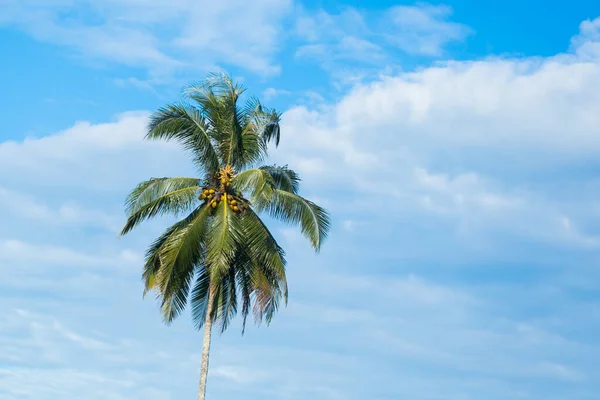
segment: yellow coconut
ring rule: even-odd
[[[237,212],[238,210],[239,212],[239,209],[236,205],[235,207],[234,205],[233,210]]]

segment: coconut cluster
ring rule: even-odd
[[[224,200],[230,209],[237,213],[245,211],[248,206],[248,202],[239,193],[235,193],[231,185],[236,172],[229,166],[226,166],[213,176],[213,184],[204,187],[198,199],[204,200],[207,203],[214,209]]]

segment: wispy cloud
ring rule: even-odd
[[[316,61],[332,74],[341,64],[347,67],[335,73],[339,81],[352,82],[361,81],[367,70],[371,73],[391,65],[397,58],[395,52],[429,56],[441,56],[447,44],[464,39],[470,32],[469,28],[450,20],[452,11],[449,7],[420,4],[367,12],[349,7],[336,14],[323,10],[309,11],[290,0],[261,0],[252,4],[239,0],[217,3],[206,1],[177,0],[168,3],[158,0],[140,1],[122,0],[87,0],[80,2],[69,0],[41,2],[34,0],[9,0],[0,4],[0,25],[16,27],[38,40],[69,48],[73,55],[90,64],[109,63],[147,70],[147,76],[123,77],[116,80],[117,85],[130,85],[147,90],[159,83],[169,83],[177,76],[186,76],[211,69],[235,67],[264,76],[277,75],[282,69],[275,56],[287,46],[297,46],[296,56],[301,59]],[[291,31],[284,25],[296,24]],[[346,64],[355,64],[349,69]]]
[[[290,93],[292,92],[282,89],[277,89],[270,87],[266,89],[263,92],[262,98],[266,101],[270,101],[270,100],[280,96],[287,96],[293,93]]]
[[[597,58],[590,62],[589,53],[582,55],[580,49],[593,47],[597,42],[596,21],[584,23],[571,51],[541,60],[537,58],[488,59],[477,61],[451,62],[417,71],[386,76],[369,84],[358,85],[334,107],[319,110],[297,107],[284,114],[284,129],[292,133],[277,152],[283,158],[297,158],[295,163],[303,172],[324,185],[345,181],[364,193],[369,193],[375,186],[383,196],[366,196],[347,207],[367,207],[375,215],[380,208],[385,213],[425,212],[458,219],[457,233],[475,241],[482,240],[476,233],[491,227],[570,246],[592,247],[595,242],[593,233],[574,234],[563,222],[566,215],[574,227],[590,219],[594,195],[585,176],[568,184],[570,188],[580,193],[578,199],[566,200],[560,183],[548,178],[539,180],[541,169],[567,168],[573,160],[591,162],[600,152],[598,106],[600,102],[598,86],[600,69]],[[321,165],[319,169],[302,168],[302,159],[310,166]]]
[[[5,239],[0,242],[0,259],[12,267],[26,263],[59,265],[65,267],[105,267],[126,264],[139,264],[143,259],[140,255],[131,250],[124,249],[117,255],[110,257],[87,254],[72,250],[67,248],[44,245],[35,245],[17,240]]]
[[[446,46],[451,43],[461,41],[474,32],[470,28],[464,25],[450,20],[452,13],[452,8],[445,5],[432,5],[420,2],[417,6],[396,6],[387,11],[386,18],[391,25],[389,31],[385,33],[386,39],[393,45],[409,54],[429,56],[439,56],[443,54]]]
[[[241,67],[261,75],[277,74],[280,70],[273,58],[280,42],[281,26],[280,21],[291,11],[291,0],[266,0],[250,3],[238,0],[219,3],[204,1],[178,0],[167,3],[153,0],[147,1],[113,0],[109,1],[89,0],[82,2],[70,0],[41,2],[33,0],[10,0],[0,5],[0,24],[16,26],[39,40],[56,44],[72,49],[74,54],[88,58],[93,61],[107,61],[147,69],[152,82],[162,82],[176,72],[203,69],[220,64]]]
[[[84,208],[73,202],[65,202],[56,206],[50,206],[39,201],[31,195],[27,195],[0,187],[0,206],[4,207],[7,211],[11,212],[13,217],[17,215],[21,221],[25,220],[29,221],[28,226],[32,226],[37,223],[41,223],[58,226],[63,226],[86,225],[106,229],[113,232],[118,232],[120,222],[120,218],[101,210],[92,210]]]
[[[444,55],[447,44],[464,40],[473,31],[466,26],[450,20],[452,9],[444,5],[435,6],[424,3],[409,6],[397,6],[384,10],[367,12],[348,7],[336,15],[320,10],[315,13],[305,12],[297,19],[296,32],[303,44],[296,50],[296,57],[315,61],[342,82],[351,83],[360,82],[365,76],[380,73],[391,67],[399,60],[399,56],[407,54],[418,56],[436,57]]]

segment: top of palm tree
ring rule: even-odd
[[[189,85],[184,91],[184,96],[187,101],[166,106],[159,109],[151,118],[147,135],[147,139],[175,140],[194,153],[194,161],[205,173],[217,173],[219,168],[227,165],[239,170],[262,161],[267,155],[267,144],[272,141],[278,146],[280,138],[280,114],[262,106],[258,99],[253,97],[240,107],[238,101],[245,88],[231,79],[227,74],[210,74],[205,80]]]
[[[244,322],[252,307],[257,321],[270,321],[281,298],[287,301],[287,287],[284,252],[259,216],[264,213],[288,223],[298,225],[315,250],[319,251],[329,229],[330,220],[326,210],[299,195],[299,176],[286,166],[258,166],[267,156],[269,142],[280,143],[280,114],[262,106],[258,99],[252,97],[241,107],[238,99],[245,89],[225,74],[212,74],[202,82],[188,86],[184,92],[185,101],[162,107],[151,116],[146,138],[175,141],[190,151],[201,176],[197,178],[153,178],[138,185],[129,195],[126,202],[128,218],[121,234],[126,234],[144,220],[163,214],[188,215],[165,231],[148,249],[144,269],[145,291],[155,290],[160,300],[165,321],[170,322],[191,302],[192,316],[199,328],[207,318],[220,322],[223,331],[237,311],[238,298],[241,302]]]

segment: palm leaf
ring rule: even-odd
[[[275,145],[278,146],[280,141],[280,123],[281,115],[274,110],[263,110],[263,114],[262,119],[263,123],[261,127],[261,136],[265,142],[275,141]]]
[[[189,211],[196,201],[197,194],[200,189],[199,180],[194,178],[153,178],[140,184],[131,192],[126,201],[126,210],[129,216],[124,227],[121,232],[121,235],[125,235],[141,222],[147,219],[158,215],[169,214],[177,215],[183,212]]]
[[[237,104],[240,95],[245,91],[244,87],[236,83],[227,74],[211,74],[208,78],[201,82],[189,85],[184,92],[187,97],[195,101],[203,114],[210,124],[216,141],[216,149],[223,164],[230,165],[234,168],[241,169],[245,165],[244,154],[244,146],[243,129]]]
[[[275,166],[261,166],[263,167],[245,170],[233,178],[233,186],[235,190],[245,193],[252,202],[257,201],[268,202],[272,195],[274,189],[278,189],[296,194],[298,194],[300,179],[297,173],[285,166],[281,167]]]
[[[187,303],[187,297],[195,269],[204,267],[205,251],[204,239],[207,230],[210,213],[210,208],[206,205],[197,209],[173,230],[160,246],[157,253],[160,266],[154,274],[157,288],[161,301],[162,312],[166,323],[170,323],[185,307]]]
[[[210,276],[207,268],[205,266],[197,269],[196,278],[194,285],[191,292],[191,300],[190,298],[192,319],[197,329],[201,329],[206,321],[206,314],[207,314],[210,289]],[[214,310],[211,317],[214,321]]]
[[[227,201],[221,201],[215,210],[214,215],[212,219],[210,228],[207,232],[206,243],[207,248],[206,257],[206,262],[209,267],[211,275],[211,279],[219,280],[221,276],[227,273],[229,267],[233,261],[237,247],[243,240],[244,233],[239,219],[236,213],[230,209]]]
[[[253,291],[255,298],[255,305],[254,309],[257,322],[265,318],[268,324],[278,306],[279,300],[282,296],[287,304],[288,292],[285,265],[285,253],[264,223],[256,213],[250,209],[241,216],[245,234],[245,240],[244,245],[252,266],[251,275]]]
[[[193,152],[194,156],[193,160],[201,170],[211,173],[218,171],[220,164],[219,158],[216,150],[212,142],[213,138],[210,125],[200,111],[195,108],[185,104],[173,104],[161,108],[151,116],[148,133],[145,138],[152,139],[174,140],[180,143],[184,148]]]
[[[154,241],[151,244],[147,250],[145,256],[145,260],[142,277],[144,284],[144,291],[143,295],[145,296],[147,292],[156,288],[156,275],[161,266],[160,259],[160,249],[167,239],[172,235],[175,230],[179,229],[186,224],[186,220],[182,220],[169,227],[165,232]]]
[[[266,191],[270,193],[275,186],[275,181],[272,175],[259,168],[255,168],[246,170],[238,174],[233,178],[232,185],[235,190],[243,193],[253,202]]]
[[[308,239],[315,250],[319,251],[321,245],[326,238],[330,227],[330,218],[326,210],[312,202],[294,193],[278,189],[273,189],[272,192],[257,198],[255,206],[258,211],[267,211],[272,217],[287,223],[299,225],[304,236]]]
[[[297,194],[299,190],[300,179],[298,174],[294,171],[285,166],[280,167],[276,166],[263,166],[259,169],[268,173],[272,178],[276,189],[278,189],[290,192]]]

